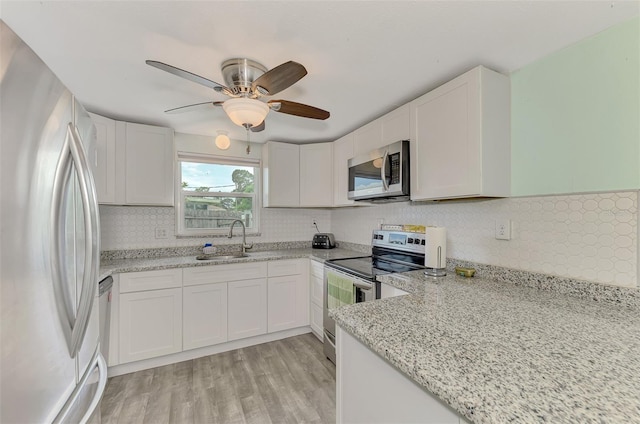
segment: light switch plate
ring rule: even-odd
[[[495,225],[495,238],[501,240],[511,240],[511,219],[503,219],[501,220],[496,220]]]

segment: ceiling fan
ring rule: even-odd
[[[258,100],[265,96],[271,96],[289,87],[306,75],[307,71],[303,65],[293,61],[286,62],[270,70],[259,63],[245,58],[233,58],[223,62],[221,68],[226,86],[185,70],[160,62],[147,59],[146,64],[210,88],[231,98],[225,101],[212,101],[193,104],[166,110],[166,114],[184,112],[204,107],[212,107],[221,106],[234,123],[254,132],[261,131],[265,128],[265,118],[270,110],[278,112],[308,118],[324,120],[330,117],[330,112],[315,107],[287,100],[270,100],[266,102]]]

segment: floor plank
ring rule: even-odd
[[[325,358],[321,344],[311,333],[254,346],[116,377],[110,379],[101,405],[103,424],[170,423],[184,424],[215,423],[335,423],[335,366]]]

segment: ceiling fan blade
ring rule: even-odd
[[[253,127],[252,127],[249,129],[253,132],[259,132],[264,130],[265,128],[265,122],[263,119],[263,121],[260,125]]]
[[[216,103],[223,103],[221,102],[214,102],[208,101],[210,102],[206,102],[188,105],[167,110],[165,110],[165,113],[172,114],[187,112],[194,110],[201,109],[217,107]]]
[[[146,60],[145,63],[151,66],[164,71],[180,77],[205,86],[213,89],[216,91],[226,93],[231,91],[225,86],[213,81],[185,70],[161,62],[150,60]]]
[[[330,112],[311,106],[295,102],[284,100],[272,100],[268,102],[268,104],[272,110],[282,113],[314,119],[324,120],[330,117]]]
[[[291,86],[307,74],[307,71],[303,65],[293,61],[288,61],[266,72],[255,80],[252,84],[252,90],[257,91],[263,95],[273,95]]]

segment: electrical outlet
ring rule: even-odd
[[[503,219],[501,220],[496,220],[495,225],[495,238],[501,240],[511,240],[511,221],[508,219]]]
[[[158,239],[167,239],[168,237],[168,232],[166,228],[158,227],[156,227],[155,230],[155,238]]]
[[[312,218],[312,227],[315,227],[313,228],[317,227],[317,222],[316,218]]]

